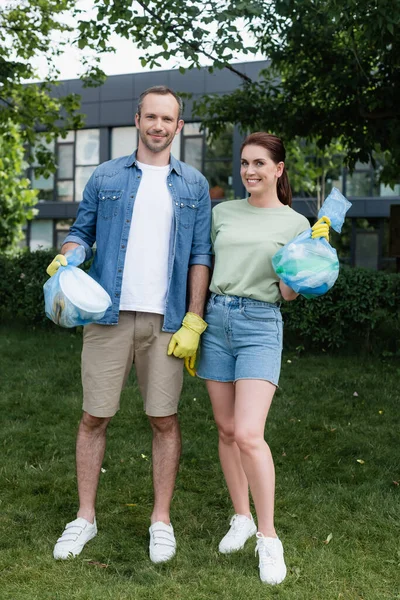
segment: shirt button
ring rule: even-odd
[[[134,198],[134,195],[129,196],[132,198]]]
[[[118,272],[121,273],[122,273],[122,269],[118,269]]]
[[[180,206],[183,207],[184,205],[182,202]]]
[[[174,203],[177,205],[175,206],[178,206],[178,202]]]
[[[113,199],[116,199],[116,196],[113,196]]]
[[[118,293],[116,293],[115,296],[118,297],[121,295]]]
[[[195,205],[192,205],[193,208],[195,208]]]
[[[104,197],[103,195],[102,200],[105,200],[105,196]]]
[[[127,218],[126,223],[130,223],[130,219],[128,219]]]
[[[140,178],[142,176],[138,175],[137,174],[137,178]]]
[[[169,187],[172,187],[172,185],[173,184],[169,183]]]
[[[125,245],[123,245],[122,244],[121,249],[125,249]]]

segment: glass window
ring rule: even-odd
[[[367,197],[371,195],[371,174],[368,170],[368,172],[355,172],[351,175],[348,175],[346,181],[346,195],[350,197]]]
[[[205,163],[204,174],[208,181],[209,182],[211,199],[221,199],[230,197],[230,192],[232,185],[232,161],[206,161]]]
[[[86,129],[76,131],[76,165],[98,165],[99,159],[100,133],[98,129]]]
[[[53,220],[35,220],[31,222],[30,235],[30,250],[33,251],[40,249],[50,248],[53,247]]]
[[[395,184],[393,190],[389,185],[381,184],[380,185],[379,195],[382,196],[391,197],[396,196],[400,196],[400,184]]]
[[[38,174],[36,168],[39,164],[37,153],[41,144],[45,149],[53,153],[54,151],[54,141],[47,142],[44,136],[40,136],[40,138],[36,144],[32,147],[32,169],[30,169],[30,176],[31,184],[33,189],[39,189],[38,199],[42,201],[49,201],[53,200],[54,192],[54,175],[52,174],[47,177]]]
[[[96,166],[90,166],[86,167],[82,166],[83,167],[76,167],[75,172],[75,202],[81,202],[84,188],[91,175],[95,171]]]
[[[202,123],[199,122],[195,123],[185,123],[183,130],[183,134],[186,136],[197,135],[203,135],[200,129],[201,124]]]
[[[177,134],[179,135],[176,135],[173,141],[171,148],[171,152],[173,156],[179,160],[180,160],[181,152],[181,133]]]
[[[136,149],[137,145],[137,129],[133,126],[128,127],[121,127],[113,128],[111,134],[111,157],[112,159],[131,154]]]
[[[373,269],[377,270],[378,266],[379,240],[379,233],[376,231],[362,231],[358,230],[356,234],[355,266]]]
[[[72,202],[74,198],[73,193],[74,181],[57,181],[57,197],[59,201]]]
[[[202,162],[203,140],[202,136],[195,138],[189,138],[185,139],[184,154],[184,162],[196,168],[201,171],[202,169]]]
[[[233,125],[227,123],[225,132],[216,139],[212,141],[207,141],[206,148],[206,152],[205,156],[206,160],[210,159],[221,158],[231,158],[233,153]]]
[[[60,135],[57,139],[57,143],[59,144],[68,143],[74,143],[75,139],[75,131],[71,130],[73,131],[68,131],[66,137],[64,138],[61,136]]]
[[[58,179],[73,179],[73,174],[74,146],[71,144],[63,144],[58,147]]]
[[[55,222],[56,230],[56,248],[61,248],[72,224],[74,220],[71,219],[67,220],[57,221]]]

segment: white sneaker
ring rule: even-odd
[[[262,582],[274,585],[281,583],[285,579],[287,570],[284,560],[284,553],[282,544],[279,538],[264,537],[262,533],[258,532],[256,533],[257,541],[255,554],[259,553],[259,562],[260,578]]]
[[[246,541],[256,533],[257,529],[252,516],[249,518],[245,515],[234,514],[230,522],[230,528],[226,535],[224,536],[219,545],[219,551],[225,554],[237,551],[243,548]]]
[[[86,543],[96,536],[97,532],[96,518],[93,524],[83,518],[77,518],[77,519],[67,524],[63,533],[57,542],[54,548],[53,555],[55,559],[67,559],[70,557],[78,556],[81,552]]]
[[[150,541],[149,550],[150,558],[153,563],[161,563],[170,560],[176,554],[176,542],[172,525],[173,524],[167,525],[163,522],[159,521],[151,525],[149,529],[150,537]]]

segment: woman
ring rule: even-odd
[[[294,300],[298,295],[278,278],[273,269],[271,260],[276,251],[310,226],[306,218],[291,209],[291,192],[285,165],[285,151],[282,141],[274,135],[260,132],[249,135],[241,146],[241,179],[250,196],[246,199],[220,203],[213,211],[212,239],[215,257],[215,265],[210,288],[212,294],[208,303],[205,318],[209,326],[203,334],[198,376],[207,380],[207,385],[219,434],[219,453],[221,464],[235,512],[229,531],[221,541],[219,547],[220,552],[227,553],[238,550],[256,533],[261,582],[278,585],[284,580],[286,573],[282,544],[277,536],[274,525],[274,502],[275,476],[272,455],[264,439],[265,422],[279,380],[282,345],[282,319],[279,306],[282,298],[287,301]],[[328,237],[329,226],[319,222],[313,228],[312,237]],[[257,528],[250,512],[248,486],[251,492],[257,516]]]

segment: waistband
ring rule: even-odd
[[[265,308],[271,308],[280,309],[281,302],[273,303],[257,300],[252,298],[236,296],[228,295],[223,295],[212,293],[210,298],[214,301],[212,302],[223,305],[237,306],[240,308],[243,306],[257,306]]]

